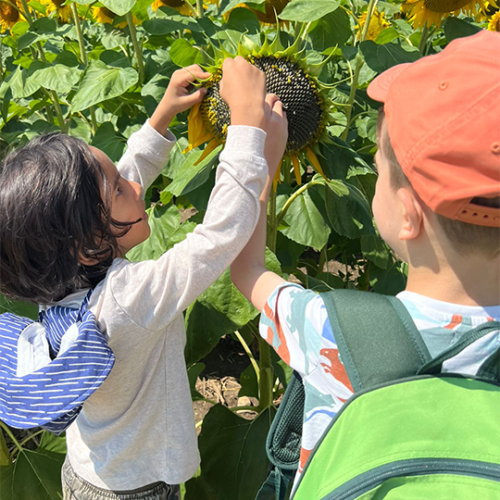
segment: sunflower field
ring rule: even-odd
[[[168,164],[146,194],[152,237],[126,255],[131,260],[154,259],[180,241],[202,220],[214,182],[218,156],[224,144],[230,114],[218,91],[223,58],[242,55],[265,72],[268,88],[283,100],[289,121],[289,137],[285,157],[276,176],[268,210],[268,266],[285,277],[316,291],[349,287],[395,295],[405,287],[405,269],[379,237],[372,221],[371,205],[376,177],[373,161],[375,151],[378,104],[368,98],[365,88],[376,75],[397,63],[410,62],[439,51],[454,38],[472,35],[483,28],[500,32],[500,10],[493,0],[230,0],[0,0],[0,156],[42,133],[61,131],[102,149],[114,162],[122,156],[128,137],[140,128],[162,98],[172,73],[178,68],[198,63],[213,74],[209,80],[198,83],[209,88],[204,102],[176,118],[170,127],[178,139]],[[186,310],[187,345],[185,352],[194,400],[214,403],[198,425],[202,469],[182,487],[185,500],[253,500],[268,471],[264,441],[291,372],[257,334],[258,313],[232,285],[228,271]],[[59,475],[65,452],[65,440],[37,430],[17,431],[0,422],[0,488],[2,500],[62,499]],[[255,405],[230,407],[210,401],[195,389],[195,382],[205,367],[204,359],[219,346],[221,338],[231,339],[249,359],[239,378],[239,396],[251,398]],[[0,299],[0,312],[9,311],[36,318],[36,307]]]

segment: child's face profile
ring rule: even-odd
[[[148,216],[145,210],[145,203],[141,196],[142,189],[139,184],[121,177],[115,165],[104,152],[94,147],[90,146],[91,151],[101,165],[105,173],[111,192],[111,216],[113,220],[120,222],[131,222],[140,221],[134,224],[131,224],[130,229],[124,236],[117,238],[119,254],[117,257],[122,257],[130,250],[147,239],[150,235],[150,228],[148,222]]]
[[[374,158],[377,167],[378,175],[374,197],[372,203],[372,209],[377,227],[381,236],[388,245],[400,256],[404,257],[404,247],[398,236],[401,225],[401,210],[396,190],[391,185],[391,172],[389,161],[384,153],[384,141],[388,141],[388,135],[385,121],[382,117],[379,121],[377,133],[377,138],[378,148]]]

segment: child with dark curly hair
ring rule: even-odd
[[[250,238],[259,217],[259,199],[266,183],[273,177],[279,161],[266,162],[265,149],[283,154],[286,138],[286,119],[277,96],[266,95],[265,75],[240,57],[224,61],[221,94],[231,109],[231,124],[204,220],[186,239],[154,261],[130,262],[123,258],[128,251],[147,239],[150,233],[143,194],[165,165],[176,139],[167,128],[174,116],[202,100],[205,89],[192,90],[192,81],[209,76],[196,65],[174,72],[163,100],[146,124],[129,138],[127,151],[117,166],[101,151],[69,136],[54,134],[37,138],[5,159],[0,171],[0,292],[10,298],[29,301],[41,305],[78,309],[91,290],[88,306],[115,356],[115,365],[100,387],[86,400],[78,416],[67,430],[68,455],[63,470],[64,499],[92,500],[116,498],[162,500],[180,498],[179,484],[189,479],[198,469],[199,459],[189,385],[183,353],[186,340],[183,311],[222,274]]]

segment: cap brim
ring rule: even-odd
[[[366,91],[371,99],[381,102],[385,102],[391,86],[394,80],[413,63],[404,63],[392,67],[385,71],[374,79],[369,85]]]

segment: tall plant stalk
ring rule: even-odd
[[[60,105],[58,97],[56,91],[44,89],[50,98],[53,104],[58,118],[59,126],[64,133],[67,133],[67,128]],[[33,20],[27,4],[26,0],[21,0],[24,15],[30,27],[34,26],[33,25]],[[38,52],[39,57],[42,62],[46,63],[48,62],[46,58],[44,53],[43,48],[40,42],[36,42],[35,46],[36,45]]]
[[[346,142],[350,127],[352,111],[358,86],[359,76],[364,64],[364,61],[358,49],[358,53],[356,55],[354,63],[354,68],[349,98],[348,101],[348,106],[346,110],[346,128],[341,137]],[[365,41],[373,14],[378,3],[378,0],[370,0],[367,10],[367,14],[365,24],[361,33],[359,43]]]
[[[88,64],[88,58],[87,53],[85,47],[85,43],[81,26],[80,20],[77,9],[76,3],[72,2],[71,4],[71,8],[76,30],[79,45],[81,61],[87,68]],[[95,107],[91,106],[89,110],[90,111],[92,126],[92,133],[95,134],[98,126],[96,117],[95,112]]]
[[[132,42],[137,60],[138,67],[139,73],[139,79],[141,84],[143,84],[145,80],[145,74],[143,57],[141,48],[138,42],[137,37],[137,32],[133,20],[132,13],[129,11],[126,15],[126,19],[129,29]]]

